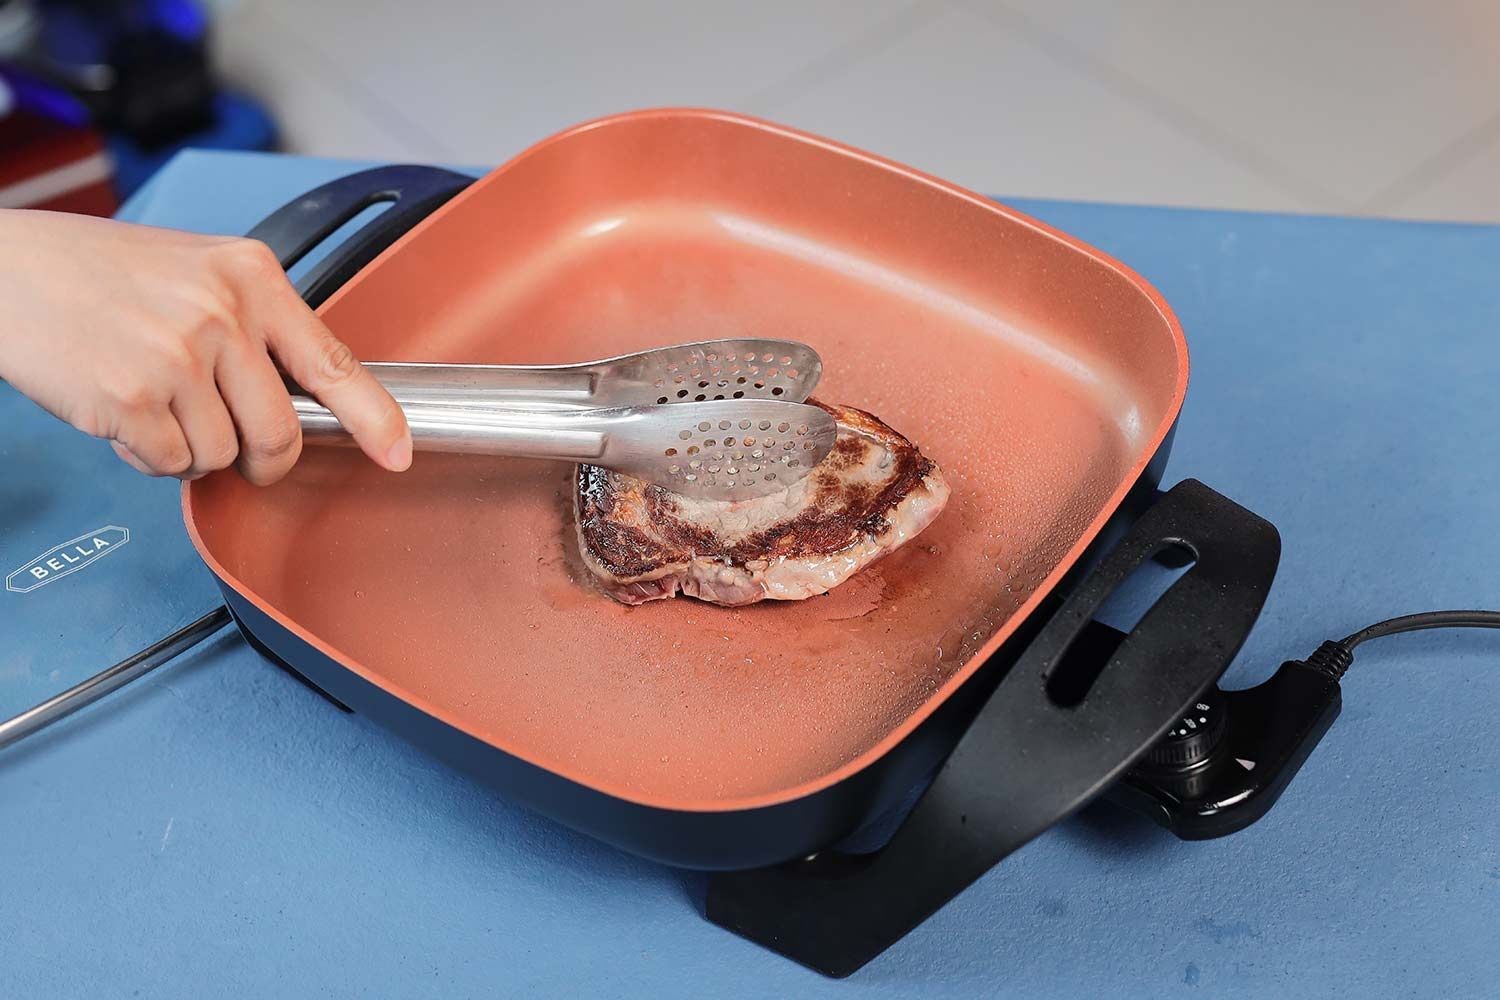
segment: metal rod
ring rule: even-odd
[[[609,430],[643,422],[639,418],[632,420],[630,410],[507,410],[499,407],[402,403],[415,448],[422,451],[559,459],[569,461],[595,461],[603,454]],[[293,406],[304,434],[304,440],[311,443],[351,444],[352,440],[333,413],[310,397],[292,396]]]
[[[232,620],[228,607],[221,606],[178,631],[67,690],[0,724],[0,750],[87,706],[142,676],[213,634]]]

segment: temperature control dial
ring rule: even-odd
[[[1227,717],[1224,695],[1216,686],[1204,694],[1167,732],[1142,758],[1142,764],[1151,768],[1176,770],[1192,768],[1209,758],[1225,731]]]

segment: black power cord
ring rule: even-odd
[[[1354,648],[1369,640],[1402,633],[1430,629],[1455,627],[1474,628],[1500,628],[1500,612],[1481,610],[1451,610],[1420,613],[1393,618],[1371,625],[1337,641],[1326,641],[1305,661],[1307,665],[1327,674],[1336,681],[1340,680],[1352,662]]]

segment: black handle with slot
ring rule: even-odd
[[[827,854],[769,869],[715,874],[710,881],[705,913],[714,922],[829,976],[846,976],[889,947],[999,862],[1113,784],[1227,668],[1259,615],[1279,562],[1280,538],[1273,525],[1196,481],[1186,480],[1161,496],[1070,595],[1002,679],[925,793],[889,842],[873,855]],[[1195,562],[1118,642],[1102,642],[1093,616],[1101,604],[1141,563],[1176,549],[1192,552]]]
[[[370,169],[335,179],[292,200],[259,223],[248,235],[269,245],[284,268],[291,268],[314,248],[368,207],[390,201],[391,206],[333,249],[297,283],[297,289],[307,303],[314,308],[415,225],[474,181],[472,177],[435,167],[415,165],[394,165]]]

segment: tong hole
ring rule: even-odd
[[[668,397],[664,396],[658,398],[657,403],[660,404],[664,404],[668,402]]]
[[[772,394],[778,396],[782,394],[784,390],[781,386],[777,386],[772,389]]]

